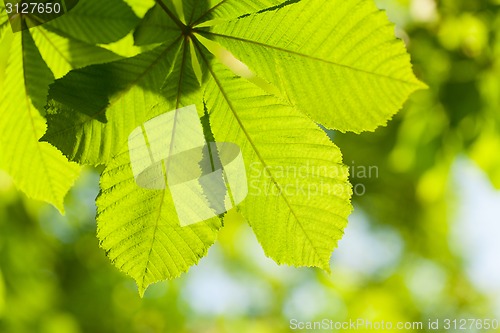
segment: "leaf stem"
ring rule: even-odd
[[[172,13],[168,7],[164,4],[162,0],[156,0],[156,2],[166,13],[174,22],[183,32],[185,32],[187,27],[185,24],[181,22],[179,18]]]

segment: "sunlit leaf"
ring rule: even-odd
[[[13,34],[9,31],[4,33],[0,45],[1,50],[8,50],[7,68],[1,76],[4,77],[0,91],[0,134],[0,150],[2,157],[0,167],[8,172],[13,178],[17,186],[30,197],[51,203],[57,207],[60,211],[64,211],[63,202],[65,196],[79,174],[79,168],[75,163],[71,163],[54,147],[46,143],[38,143],[39,138],[47,131],[45,121],[40,112],[44,110],[48,86],[54,79],[52,74],[43,61],[28,31]]]

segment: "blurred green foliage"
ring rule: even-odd
[[[356,211],[345,234],[361,229],[363,248],[374,253],[372,270],[366,262],[346,262],[334,255],[331,276],[316,270],[278,267],[264,256],[244,221],[237,213],[230,212],[218,243],[200,265],[179,279],[153,286],[141,300],[133,281],[118,273],[106,258],[95,236],[95,211],[94,200],[98,190],[98,171],[88,169],[66,200],[67,215],[63,218],[51,207],[26,199],[15,191],[6,174],[0,173],[0,333],[27,333],[228,332],[289,332],[289,319],[310,320],[331,319],[341,321],[358,318],[376,321],[423,321],[438,318],[494,318],[495,314],[487,294],[478,290],[465,274],[465,262],[450,246],[448,240],[453,224],[457,194],[450,185],[452,165],[459,156],[467,156],[485,171],[496,188],[500,188],[500,1],[441,0],[434,9],[432,0],[387,0],[379,2],[398,25],[397,33],[407,42],[417,74],[431,88],[413,96],[405,108],[386,128],[360,135],[331,133],[332,139],[342,148],[346,164],[358,166],[377,166],[378,177],[365,178],[352,175],[353,185],[362,184],[367,192],[354,198]],[[352,238],[340,241],[340,250],[348,248]]]

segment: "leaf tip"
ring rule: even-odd
[[[430,89],[430,86],[428,85],[424,82],[418,79],[417,78],[417,83],[418,85],[415,91],[426,90]]]
[[[330,265],[322,267],[321,268],[322,270],[329,275],[333,274],[332,273]]]
[[[322,270],[329,275],[331,274],[330,259],[331,258],[324,258],[326,259],[321,259],[315,266],[320,269]]]
[[[141,299],[144,298],[145,293],[149,286],[149,284],[147,284],[143,281],[136,280],[136,284],[138,288],[138,292]]]
[[[62,201],[60,202],[54,202],[53,205],[59,212],[62,216],[65,216],[66,212],[65,211],[64,203]]]

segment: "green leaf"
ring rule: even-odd
[[[60,78],[66,74],[72,69],[87,66],[93,64],[109,62],[120,59],[120,56],[100,47],[69,37],[62,36],[47,29],[53,29],[48,23],[43,26],[34,27],[30,29],[32,37],[42,57],[56,78]],[[5,13],[5,9],[2,1],[0,4],[0,38],[4,30],[8,27],[7,15],[1,15]],[[5,51],[0,57],[8,55]]]
[[[101,247],[106,250],[108,256],[115,266],[136,280],[141,296],[149,284],[162,280],[175,278],[195,264],[207,253],[209,247],[215,242],[218,230],[221,226],[221,219],[215,218],[194,225],[181,227],[169,189],[152,191],[138,187],[132,172],[128,148],[125,144],[121,152],[115,155],[108,164],[101,178],[101,192],[97,200],[98,214],[98,237],[101,242]],[[176,104],[162,104],[159,114],[198,102],[198,109],[203,110],[201,90],[191,63],[190,45],[184,42],[176,55],[172,69],[161,83],[163,96]],[[138,126],[154,116],[151,112],[147,117],[133,126]],[[129,135],[133,128],[120,131],[121,135]]]
[[[55,145],[69,158],[82,164],[98,165],[108,163],[120,150],[132,130],[145,121],[168,110],[175,109],[175,102],[164,97],[161,87],[172,70],[173,63],[181,49],[181,43],[179,39],[168,45],[162,45],[153,50],[134,57],[102,65],[95,65],[73,71],[52,85],[49,92],[48,131],[42,139]],[[93,96],[90,102],[87,96]]]
[[[254,13],[264,8],[277,5],[282,1],[276,0],[240,1],[230,0],[212,0],[208,1],[186,0],[184,1],[177,1],[176,5],[171,1],[161,1],[147,12],[145,16],[141,21],[134,34],[136,45],[145,45],[155,43],[168,42],[172,35],[171,31],[180,31],[180,25],[192,26],[200,24],[207,21],[218,19],[227,19],[235,18],[250,13]],[[182,15],[176,15],[180,10]]]
[[[205,98],[213,132],[217,142],[233,142],[241,147],[246,166],[249,185],[249,195],[239,209],[252,227],[264,249],[266,254],[278,263],[299,266],[315,266],[329,271],[329,259],[347,224],[347,217],[351,211],[350,199],[351,189],[348,179],[348,169],[343,165],[340,151],[319,127],[293,107],[285,104],[244,79],[237,77],[221,65],[217,63],[210,65],[211,78],[205,92]]]
[[[0,52],[0,73],[4,74],[7,64],[9,58],[9,54],[6,52]],[[8,29],[8,25],[7,21],[2,22],[4,23],[0,23],[0,40],[1,42],[5,33]],[[4,75],[0,75],[0,87],[2,87],[4,79]],[[0,22],[2,21],[2,14],[0,14]],[[0,12],[2,8],[0,5]],[[0,154],[1,156],[1,151]]]
[[[205,69],[200,68],[196,57],[192,55],[197,53],[192,41],[188,42],[184,42],[170,73],[161,87],[163,96],[170,101],[175,101],[175,109],[195,104],[200,115],[202,115],[204,111],[201,85],[200,81],[203,81],[203,77],[206,73]],[[193,62],[198,64],[194,65],[193,66]]]
[[[45,121],[40,113],[46,102],[47,87],[54,79],[52,74],[43,61],[28,31],[13,34],[9,31],[4,31],[0,45],[0,49],[4,50],[9,54],[0,88],[0,134],[0,151],[2,155],[0,167],[8,172],[12,177],[18,188],[32,198],[48,202],[57,207],[60,211],[64,211],[63,201],[66,194],[73,184],[79,174],[79,167],[73,163],[69,163],[57,149],[46,143],[38,143],[39,138],[47,131]]]
[[[225,20],[234,19],[238,17],[264,10],[270,7],[278,6],[284,2],[283,0],[255,0],[251,1],[231,0],[207,0],[205,5],[199,6],[199,1],[195,0],[188,0],[184,2],[183,0],[185,16],[190,18],[187,22],[192,25],[197,25],[210,20]]]
[[[134,278],[138,286],[141,297],[148,286],[158,281],[175,278],[195,264],[207,253],[209,247],[215,242],[218,230],[221,226],[220,220],[215,218],[193,225],[181,227],[176,212],[169,190],[148,190],[137,187],[131,168],[128,146],[107,166],[101,177],[101,191],[97,199],[97,211],[98,236],[101,246],[115,266],[125,273]]]
[[[72,69],[84,67],[91,64],[104,63],[120,59],[120,57],[112,52],[90,44],[73,39],[66,38],[56,34],[42,27],[38,27],[30,30],[36,45],[41,53],[43,59],[54,74],[55,78],[60,78],[66,74]]]
[[[136,15],[136,16],[140,17],[144,17],[145,13],[151,8],[155,5],[155,0],[124,0],[132,9]]]
[[[377,9],[372,1],[318,0],[304,0],[281,9],[266,11],[214,26],[210,32],[200,31],[204,35],[222,44],[255,73],[280,89],[282,98],[289,101],[314,120],[331,129],[359,132],[370,131],[387,122],[402,106],[412,92],[425,87],[413,74],[409,56],[402,41],[397,41],[394,36],[394,27],[388,20],[385,14]]]
[[[96,65],[72,72],[51,86],[49,93],[49,129],[43,140],[54,144],[69,158],[82,164],[106,164],[116,155],[133,128],[162,112],[197,103],[199,112],[203,111],[200,85],[198,75],[203,75],[202,69],[195,73],[192,64],[192,42],[181,37],[181,31],[172,29],[169,33],[171,42],[158,47],[154,50],[129,59],[122,60],[103,65]],[[92,100],[87,99],[89,94],[93,96]],[[126,109],[127,113],[122,112]]]
[[[180,32],[179,28],[172,19],[171,20],[160,5],[156,5],[149,10],[139,24],[134,33],[135,44],[140,46],[143,45],[158,43],[167,43],[174,40],[179,36]]]
[[[127,148],[127,138],[132,131],[154,117],[183,106],[196,104],[199,112],[206,111],[204,134],[220,142],[233,142],[241,148],[249,182],[249,196],[239,208],[253,228],[267,255],[279,263],[300,266],[315,266],[328,270],[330,256],[342,235],[351,209],[351,188],[340,151],[315,122],[337,129],[356,131],[371,130],[384,123],[400,108],[410,93],[424,86],[414,77],[404,45],[395,39],[392,26],[370,1],[310,0],[272,1],[219,0],[203,2],[172,0],[159,2],[148,11],[133,35],[137,45],[164,43],[152,50],[131,58],[74,70],[54,83],[49,90],[48,119],[49,129],[42,139],[55,145],[68,157],[83,164],[105,164],[98,204],[99,240],[113,263],[136,280],[141,294],[150,283],[178,276],[201,258],[215,239],[221,221],[215,218],[195,226],[180,228],[170,190],[146,190],[138,187],[133,175]],[[200,42],[231,68],[241,67],[241,74],[249,71],[235,61],[218,45],[210,45],[202,36],[213,40],[231,51],[257,75],[243,79],[213,59]]]
[[[8,25],[8,16],[6,12],[5,7],[3,3],[0,3],[0,32],[4,27],[4,26]],[[1,33],[0,36],[1,38]]]
[[[80,0],[78,4],[70,11],[64,15],[44,25],[61,35],[92,44],[106,44],[115,42],[126,36],[135,26],[138,20],[131,8],[122,0]]]

